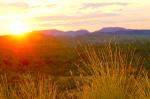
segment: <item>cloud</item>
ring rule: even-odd
[[[57,6],[57,4],[48,4],[47,7],[53,7]]]
[[[148,18],[138,18],[134,19],[129,19],[128,22],[143,22],[150,21]]]
[[[76,21],[68,22],[70,21],[63,23],[59,22],[61,23],[53,23],[49,22],[45,23],[39,23],[40,26],[45,27],[59,27],[63,26],[64,27],[69,27],[67,26],[72,27],[77,26],[78,27],[79,25],[79,28],[82,24],[82,26],[85,25],[94,25],[95,23],[95,21],[92,21],[92,24],[91,21],[85,20],[86,21],[83,20],[81,21]],[[98,22],[97,20],[96,22]]]
[[[23,8],[23,9],[31,7],[29,6],[30,5],[24,2],[16,2],[12,3],[0,3],[0,7],[4,7],[5,8],[9,7],[16,8]]]
[[[125,6],[129,5],[129,3],[115,2],[111,2],[107,3],[83,3],[82,7],[81,8],[81,9],[85,9],[92,8],[93,9],[101,7],[111,6],[115,5],[120,6]]]
[[[82,20],[87,19],[85,20],[90,19],[98,18],[105,17],[109,17],[118,16],[121,14],[115,13],[98,13],[100,14],[94,14],[84,15],[74,16],[72,15],[68,16],[64,15],[56,16],[45,16],[37,17],[33,18],[36,19],[40,21],[44,21],[55,20]]]
[[[39,22],[39,25],[43,27],[62,27],[60,26],[67,27],[77,27],[81,28],[83,26],[93,26],[103,24],[113,24],[121,22],[118,20],[106,20],[98,19],[94,19],[92,20],[81,20],[67,21],[63,22],[65,23],[59,22],[61,23],[57,22],[57,23],[49,21],[42,23],[44,22]]]
[[[45,5],[40,4],[42,5],[34,5],[34,6],[29,4],[25,2],[13,2],[11,3],[0,3],[0,7],[6,8],[10,7],[8,8],[13,8],[26,9],[34,8],[43,7],[43,6],[48,8],[56,6],[56,4],[49,4],[49,3]]]
[[[118,16],[121,14],[113,13],[102,13],[96,14],[92,13],[94,14],[85,15],[75,16],[72,15],[68,16],[62,15],[58,16],[60,15],[56,16],[49,16],[35,17],[36,21],[37,19],[37,24],[38,24],[42,27],[48,27],[46,28],[53,27],[78,27],[82,28],[79,26],[88,26],[86,25],[90,26],[103,23],[105,24],[106,23],[116,23],[115,19],[114,21],[110,21],[109,19],[111,16],[111,19],[116,16]],[[106,18],[108,18],[108,20],[103,20]]]

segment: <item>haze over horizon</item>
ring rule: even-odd
[[[98,30],[104,27],[122,27],[132,29],[150,29],[150,14],[148,9],[150,9],[150,1],[148,0],[124,0],[126,1],[118,0],[107,0],[103,1],[97,0],[69,0],[71,1],[65,0],[1,0],[0,3],[0,35],[4,35],[3,34],[12,32],[10,29],[10,25],[11,25],[18,22],[25,24],[31,30],[39,30],[52,29],[56,29],[65,31],[83,29],[88,29],[86,30],[93,31]]]

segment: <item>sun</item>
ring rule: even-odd
[[[25,23],[21,22],[12,22],[10,25],[10,30],[11,34],[16,35],[22,35],[26,33],[32,31],[30,29]]]

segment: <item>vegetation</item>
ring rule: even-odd
[[[85,53],[87,60],[84,65],[89,69],[85,69],[92,75],[90,77],[91,81],[89,84],[83,87],[82,93],[80,98],[83,99],[149,99],[150,97],[150,85],[149,87],[150,82],[148,76],[147,71],[142,68],[141,59],[142,58],[136,56],[132,46],[120,47],[120,46],[116,44],[114,45],[110,44],[110,45],[105,46],[101,49],[95,50],[97,49],[93,49],[93,47],[88,47],[85,51]],[[84,59],[86,58],[81,58]]]
[[[15,52],[9,53],[13,50],[3,46],[5,45],[4,41],[0,51],[1,53],[1,59],[0,90],[0,98],[3,99],[150,99],[150,92],[149,67],[150,54],[149,53],[149,41],[142,42],[140,41],[134,41],[130,44],[122,42],[118,43],[94,43],[90,45],[83,44],[71,46],[70,44],[63,41],[58,40],[54,38],[41,40],[39,38],[32,42],[35,49],[33,53],[33,49],[26,54],[23,52]],[[52,42],[54,43],[50,44],[47,42]],[[15,47],[19,45],[15,45]],[[8,52],[9,54],[5,53]]]

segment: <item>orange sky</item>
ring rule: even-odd
[[[31,30],[52,29],[68,30],[87,29],[91,31],[94,31],[99,29],[103,27],[112,26],[117,26],[129,28],[140,29],[150,29],[150,11],[149,13],[150,5],[150,0],[0,0],[0,34],[7,34],[11,32],[10,28],[10,24],[12,24],[19,21],[27,25]]]

